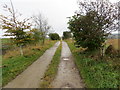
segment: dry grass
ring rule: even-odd
[[[113,46],[116,50],[120,50],[119,46],[120,44],[120,39],[108,39],[107,41],[107,45],[113,45]]]
[[[24,56],[28,56],[36,53],[35,51],[39,51],[43,49],[44,48],[46,48],[49,44],[53,42],[53,41],[46,40],[45,44],[44,45],[40,45],[39,43],[35,45],[28,45],[24,47],[23,46],[23,50]],[[11,58],[16,56],[20,56],[20,48],[18,47],[13,50],[8,50],[6,54],[4,56],[3,54],[3,59],[6,59]]]
[[[11,58],[15,56],[19,56],[20,54],[20,49],[18,48],[13,49],[15,50],[8,50],[6,54],[4,55],[3,56],[4,60],[5,59]],[[31,45],[30,47],[30,45],[23,48],[24,57],[25,56],[27,56],[33,54],[33,51],[31,50],[35,50],[38,49],[38,45],[34,46]],[[39,48],[40,50],[40,47]]]

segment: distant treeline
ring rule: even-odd
[[[108,39],[120,39],[120,34],[112,34],[108,36]]]

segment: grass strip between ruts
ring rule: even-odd
[[[41,83],[40,84],[40,88],[52,88],[51,83],[54,79],[56,75],[58,70],[58,66],[60,62],[61,52],[62,45],[60,43],[60,45],[57,49],[54,56],[53,57],[52,61],[51,62],[48,67],[47,71],[45,72],[44,77]]]

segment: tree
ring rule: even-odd
[[[36,28],[34,28],[31,30],[30,31],[32,35],[31,35],[34,43],[40,42],[41,38],[41,36],[40,38],[41,34],[40,31]]]
[[[15,14],[14,8],[12,3],[11,1],[11,6],[13,7],[10,8],[6,5],[2,7],[9,13],[9,16],[1,15],[0,16],[1,23],[3,31],[4,30],[6,30],[5,34],[6,32],[5,36],[13,36],[13,38],[11,38],[14,43],[18,46],[20,47],[21,56],[22,54],[23,56],[22,46],[25,45],[31,41],[31,37],[29,32],[28,34],[25,30],[28,29],[30,29],[31,25],[32,24],[28,23],[28,20],[30,19],[25,19],[22,21],[19,20],[17,16],[18,16],[16,12]]]
[[[36,28],[39,30],[40,35],[41,39],[43,41],[43,45],[45,40],[45,39],[48,32],[51,27],[48,25],[47,19],[44,19],[42,15],[39,13],[39,15],[33,16],[33,19],[35,23]]]
[[[116,29],[116,27],[114,26],[116,26],[118,22],[116,21],[117,19],[117,7],[113,4],[107,1],[103,0],[102,0],[103,2],[98,1],[90,2],[79,2],[80,10],[73,16],[69,18],[69,23],[68,21],[69,26],[68,28],[70,29],[73,34],[73,36],[75,40],[78,47],[80,47],[81,46],[86,48],[86,47],[90,50],[98,49],[98,48],[102,47],[102,45],[104,42],[106,38],[109,34],[112,31]]]
[[[70,31],[66,31],[64,32],[63,33],[63,39],[68,39],[72,37],[71,32]]]
[[[51,40],[60,40],[60,36],[56,33],[50,33],[49,36]]]

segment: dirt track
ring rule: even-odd
[[[61,58],[61,62],[60,62],[58,70],[58,74],[57,74],[55,79],[52,83],[52,87],[55,88],[84,88],[84,85],[81,78],[80,77],[79,73],[74,63],[73,59],[72,54],[66,42],[62,42],[62,47]]]
[[[4,88],[39,88],[40,84],[41,78],[43,78],[43,77],[48,65],[50,64],[52,58],[55,53],[56,50],[60,43],[61,42],[57,42],[53,47],[49,49],[36,61],[31,65],[23,72],[19,75],[13,80],[7,84]]]

